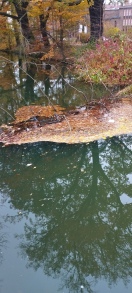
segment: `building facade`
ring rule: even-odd
[[[104,8],[104,20],[107,24],[107,21],[111,26],[116,27],[117,27],[121,30],[127,32],[128,30],[128,29],[132,28],[132,3],[130,3],[127,1],[128,2],[123,5],[114,5],[116,6],[109,5],[105,5]]]

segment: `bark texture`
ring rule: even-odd
[[[40,27],[41,33],[43,40],[44,46],[46,47],[50,46],[50,44],[47,32],[47,22],[49,15],[48,13],[46,17],[45,18],[43,14],[42,13],[39,17],[40,21]]]
[[[101,37],[103,33],[103,8],[104,0],[94,0],[94,4],[90,7],[89,6],[90,22],[90,41],[95,41]]]
[[[18,16],[18,20],[21,26],[23,36],[28,40],[30,41],[31,40],[34,38],[32,32],[30,28],[29,23],[28,17],[26,9],[29,3],[30,2],[22,0],[20,3],[18,0],[13,0],[12,2],[14,5],[16,12]]]

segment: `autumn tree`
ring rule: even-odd
[[[27,14],[27,10],[26,10],[28,6],[29,2],[29,1],[22,0],[20,3],[18,0],[13,0],[12,3],[14,4],[16,11],[16,12],[18,16],[18,20],[21,26],[23,35],[27,40],[29,40],[33,39],[33,37],[32,30],[30,29],[28,16]]]
[[[20,2],[17,0],[8,1],[4,0],[2,3],[1,8],[2,9],[5,3],[13,4],[15,8],[16,12],[17,15],[13,15],[9,13],[1,12],[0,13],[1,15],[12,18],[13,19],[17,19],[17,20],[19,23],[20,24],[23,36],[28,40],[31,40],[33,37],[32,30],[30,29],[28,16],[27,13],[27,9],[29,2],[30,1],[22,0]]]
[[[54,24],[52,21],[52,26],[55,24],[56,30],[56,36],[57,46],[58,44],[62,54],[63,56],[64,54],[64,44],[63,40],[65,39],[67,40],[74,30],[76,27],[76,32],[78,29],[78,25],[81,20],[82,22],[84,17],[87,13],[87,1],[77,1],[75,6],[75,2],[66,2],[62,1],[60,2],[55,2],[54,5],[54,9],[52,10],[52,14],[54,22]]]
[[[50,46],[49,36],[54,42],[55,40],[53,34],[53,27],[55,23],[57,28],[59,31],[59,44],[63,50],[63,42],[64,36],[70,27],[75,27],[79,21],[81,21],[82,17],[88,13],[88,9],[89,7],[90,19],[90,39],[95,40],[101,36],[103,32],[103,6],[104,0],[58,0],[48,0],[44,1],[38,0],[20,0],[22,1],[14,0],[3,0],[1,8],[3,9],[4,3],[8,3],[14,6],[15,10],[15,14],[13,13],[8,13],[4,11],[0,11],[0,15],[12,18],[18,22],[20,26],[22,34],[27,41],[31,42],[34,38],[33,29],[36,19],[38,19],[39,25],[39,30],[40,40],[42,36],[42,41],[45,47]]]
[[[40,33],[42,37],[43,43],[45,47],[49,46],[50,44],[48,36],[47,26],[47,22],[49,18],[50,12],[52,5],[53,1],[51,0],[43,1],[34,0],[30,1],[28,9],[28,15],[31,21],[31,18],[34,25],[34,18],[38,19],[39,25]]]
[[[16,45],[14,32],[13,28],[14,22],[17,20],[13,19],[11,23],[8,18],[7,20],[2,14],[1,16],[0,14],[0,49],[3,50],[8,49],[10,50]],[[9,8],[9,5],[6,5],[3,10],[3,14],[6,14]]]
[[[90,40],[96,40],[100,38],[102,36],[103,32],[103,8],[104,0],[87,0],[88,8],[89,8],[90,20]],[[86,1],[79,0],[71,1],[73,0],[65,1],[61,0],[58,2],[65,2],[71,7],[72,6],[77,6],[81,3]]]
[[[44,45],[49,45],[48,37],[49,39],[50,37],[53,41],[57,41],[58,40],[55,38],[55,34],[58,30],[59,33],[60,40],[60,44],[65,34],[66,37],[66,31],[75,26],[78,22],[82,20],[82,17],[87,14],[88,10],[88,7],[87,0],[83,1],[81,0],[71,1],[73,0],[66,1],[54,0],[41,2],[34,0],[36,1],[31,1],[29,5],[29,16],[32,17],[39,17],[40,23],[40,27],[42,38],[43,36]],[[35,3],[34,5],[32,4]]]

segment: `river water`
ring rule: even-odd
[[[131,219],[132,209],[132,136],[125,135],[120,137],[116,137],[87,144],[69,145],[64,144],[46,143],[29,144],[20,146],[0,147],[0,293],[58,293],[87,293],[132,293],[132,223]],[[8,112],[13,116],[16,108],[24,104],[25,94],[25,84],[26,80],[24,75],[21,83],[14,68],[11,73],[16,75],[16,80],[13,76],[12,88],[8,84],[8,80],[1,87],[1,104],[5,111],[1,111],[1,122],[11,121]],[[58,88],[57,95],[52,91],[52,103],[60,92],[59,100],[63,104],[74,105],[76,98],[81,105],[79,93],[75,94],[74,88],[70,90],[65,83],[62,99],[62,87]],[[31,98],[25,103],[46,103],[40,93],[34,84],[32,88],[32,93],[36,100],[31,102]],[[50,96],[53,86],[53,80],[50,80],[50,90],[46,95]],[[14,82],[17,87],[14,91]],[[3,62],[1,66],[7,66]],[[69,90],[69,96],[67,96],[67,90]]]

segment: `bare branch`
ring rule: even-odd
[[[4,12],[0,12],[0,15],[7,17],[9,17],[13,19],[19,20],[17,16],[9,14],[9,13]]]

